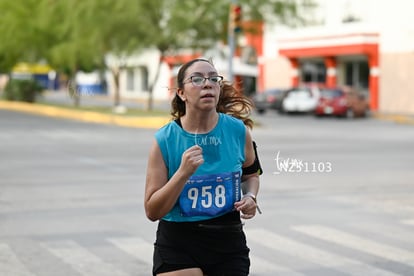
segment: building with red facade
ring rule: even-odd
[[[412,93],[414,86],[410,76],[414,76],[411,72],[414,65],[414,23],[411,19],[411,12],[414,8],[414,2],[406,0],[386,1],[363,1],[343,0],[325,1],[319,0],[319,23],[313,26],[291,29],[284,27],[265,26],[261,44],[263,54],[258,57],[260,72],[258,83],[260,90],[272,87],[286,87],[293,86],[303,83],[315,82],[330,86],[352,86],[365,93],[369,100],[371,110],[390,113],[399,113],[414,114],[414,99]]]
[[[235,82],[241,86],[246,94],[271,88],[287,88],[303,83],[320,83],[330,87],[339,86],[351,86],[365,94],[372,111],[389,113],[414,114],[414,98],[411,93],[414,89],[413,74],[414,62],[414,24],[411,13],[414,8],[414,1],[406,0],[383,1],[365,0],[315,0],[319,4],[311,18],[311,26],[291,28],[279,25],[271,25],[261,22],[244,22],[244,29],[254,29],[254,32],[244,32],[238,39],[238,47],[233,62]],[[226,77],[229,59],[227,46],[218,43],[216,48],[206,53],[190,53],[165,58],[162,62],[161,71],[154,90],[154,99],[165,100],[170,98],[175,86],[174,79],[180,65],[188,60],[197,56],[212,58],[219,72]],[[122,96],[133,98],[148,98],[148,85],[154,78],[156,69],[154,68],[160,58],[157,53],[150,51],[140,56],[129,58],[121,72],[120,91]]]

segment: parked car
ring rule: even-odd
[[[315,86],[302,86],[300,87],[295,87],[287,91],[284,99],[282,105],[282,110],[287,113],[294,113],[292,112],[301,113],[312,113],[315,109],[319,99],[319,87]]]
[[[281,109],[283,99],[285,94],[285,90],[276,88],[272,89],[269,89],[262,92],[258,92],[253,96],[253,100],[256,109],[259,114],[263,114],[265,112],[270,109],[280,111]]]
[[[351,118],[356,117],[365,117],[369,110],[369,106],[368,102],[363,94],[357,92],[356,90],[348,88],[335,88],[331,89],[322,89],[320,97],[317,106],[315,110],[315,115],[320,116],[334,116]]]

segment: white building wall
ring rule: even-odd
[[[409,0],[315,0],[319,5],[314,14],[309,16],[320,25],[316,26],[293,29],[278,25],[274,26],[265,25],[263,41],[263,56],[259,57],[260,62],[264,67],[264,88],[279,87],[283,88],[289,86],[292,75],[296,73],[291,69],[290,64],[286,58],[280,56],[277,42],[279,38],[288,38],[319,37],[349,33],[359,33],[363,32],[379,34],[380,55],[391,53],[412,55],[414,51],[414,20],[411,19],[414,8],[414,1]],[[124,60],[125,66],[132,68],[144,66],[148,68],[149,85],[153,81],[159,59],[159,53],[155,50],[148,50]],[[154,94],[154,99],[167,100],[170,95],[168,88],[173,72],[164,64],[161,69],[159,80],[155,85]],[[124,70],[121,75],[121,96],[132,98],[148,98],[148,91],[126,91],[126,74]],[[360,21],[344,24],[343,19],[350,16]],[[380,93],[387,93],[387,84],[381,81]],[[221,66],[221,61],[215,59],[224,75],[227,62]],[[113,93],[113,83],[111,78],[108,83],[110,93]],[[379,71],[381,77],[381,57]],[[393,66],[388,61],[386,66]],[[143,80],[136,79],[137,84]]]
[[[405,91],[412,91],[414,86],[406,81],[405,72],[414,58],[414,22],[413,18],[414,0],[314,0],[319,4],[311,18],[320,25],[293,29],[281,26],[265,26],[265,33],[263,38],[264,52],[261,63],[265,65],[264,83],[265,89],[272,87],[284,87],[287,81],[291,81],[292,71],[288,62],[282,62],[283,57],[278,57],[279,40],[306,38],[313,38],[308,42],[324,43],[319,39],[314,38],[333,37],[339,37],[344,34],[378,33],[378,41],[372,41],[379,44],[379,73],[380,79],[379,96],[380,110],[396,112],[398,111],[414,113],[412,105],[407,102],[408,97]],[[356,21],[343,24],[343,19],[352,16]],[[398,84],[392,83],[392,79],[399,80],[400,90],[394,88]],[[330,45],[341,42],[337,41],[329,41]],[[295,44],[301,47],[309,47],[313,45],[301,45]],[[399,58],[392,58],[394,55]]]
[[[408,52],[414,50],[414,24],[413,15],[414,7],[414,1],[410,0],[320,0],[316,0],[319,4],[318,15],[325,19],[323,26],[329,28],[340,28],[347,24],[342,23],[343,18],[350,15],[361,20],[352,24],[357,26],[369,27],[376,30],[381,34],[380,49],[381,52]]]
[[[319,18],[320,25],[293,29],[281,26],[265,26],[264,43],[264,58],[269,59],[275,59],[277,56],[278,47],[276,43],[278,38],[293,38],[308,37],[325,35],[337,35],[346,32],[366,32],[370,31],[380,33],[380,52],[409,52],[414,51],[414,22],[413,17],[414,5],[414,1],[410,0],[313,0],[318,3],[318,7],[314,12],[314,17]],[[359,21],[350,23],[343,23],[342,20],[351,15]]]
[[[124,58],[112,56],[107,56],[106,62],[109,68],[112,65],[120,65],[122,69],[120,73],[120,94],[122,98],[141,99],[148,99],[149,91],[140,89],[141,85],[145,80],[141,79],[140,68],[142,67],[147,68],[148,74],[148,82],[149,88],[153,83],[156,76],[157,67],[160,59],[160,53],[155,49],[149,49]],[[158,79],[154,86],[153,94],[153,98],[157,100],[165,100],[169,99],[169,92],[168,90],[170,83],[171,72],[168,66],[164,63],[161,64],[160,73]],[[127,78],[128,70],[132,70],[134,73],[134,82],[135,90],[129,90],[127,86]],[[112,77],[109,77],[108,82],[109,94],[114,94],[114,81]]]

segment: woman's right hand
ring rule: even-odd
[[[180,170],[187,175],[190,176],[195,172],[200,165],[204,163],[204,161],[202,153],[202,148],[198,145],[194,145],[186,150],[183,154],[180,166]]]

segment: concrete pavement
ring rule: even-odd
[[[318,119],[311,116],[278,116],[274,111],[260,116],[262,126],[253,130],[264,172],[261,178],[259,203],[264,213],[244,222],[251,255],[251,276],[265,276],[286,275],[292,276],[373,275],[389,276],[414,275],[414,200],[413,172],[414,128],[372,119],[353,120],[331,119]],[[154,129],[115,127],[99,124],[88,124],[4,110],[0,110],[0,244],[0,275],[43,276],[115,276],[149,275],[152,267],[152,251],[157,224],[147,220],[143,206],[148,151],[153,141]]]

